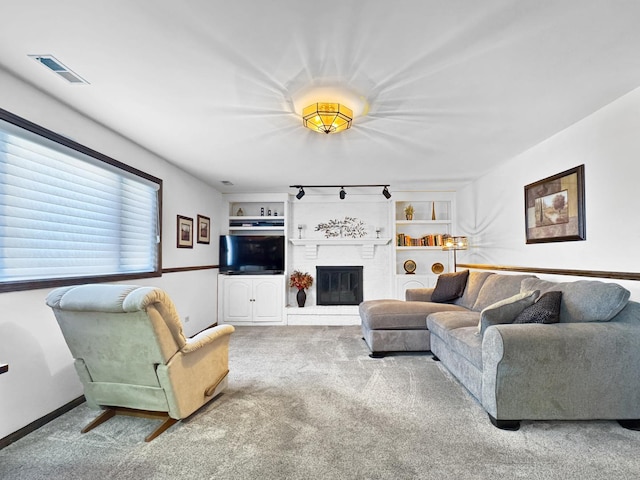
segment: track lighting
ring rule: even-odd
[[[391,194],[388,189],[389,185],[387,184],[376,184],[372,185],[354,184],[348,185],[347,183],[342,185],[307,185],[306,188],[340,188],[339,194],[339,198],[343,200],[345,199],[346,195],[345,187],[363,188],[372,187],[383,187],[382,193],[386,199],[391,198]],[[295,197],[299,200],[305,195],[304,187],[305,186],[297,184],[299,185],[290,185],[290,188],[298,188],[298,192]]]

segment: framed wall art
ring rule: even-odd
[[[585,215],[584,164],[528,185],[524,186],[525,202],[525,216],[526,244],[549,242],[586,240]]]
[[[193,219],[185,216],[177,215],[177,248],[193,248]]]
[[[197,215],[197,222],[198,230],[197,239],[197,243],[204,244],[210,244],[210,218],[202,215]]]

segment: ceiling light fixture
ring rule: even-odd
[[[303,109],[303,125],[311,130],[318,132],[323,132],[327,134],[332,133],[336,133],[350,128],[353,120],[353,111],[345,106],[338,103],[325,103],[315,103],[308,106]]]
[[[387,184],[369,184],[365,185],[361,184],[346,184],[342,185],[306,185],[307,188],[340,188],[339,195],[340,199],[345,199],[346,195],[345,187],[363,188],[372,187],[383,187],[382,193],[386,199],[391,198],[391,194],[388,189],[389,185]],[[297,192],[296,197],[299,201],[305,194],[304,189],[305,186],[297,184],[299,185],[290,185],[290,188],[295,188],[299,189],[298,194]]]

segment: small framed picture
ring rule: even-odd
[[[548,242],[586,240],[585,219],[584,165],[579,166],[525,186],[525,212],[526,244]]]
[[[210,218],[202,215],[197,215],[197,224],[198,230],[197,239],[197,243],[204,244],[210,244]]]
[[[193,218],[177,215],[177,248],[193,248]]]

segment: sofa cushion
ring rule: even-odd
[[[452,311],[433,313],[427,319],[427,324],[432,336],[437,336],[446,345],[448,349],[452,350],[466,359],[478,368],[482,369],[482,337],[477,334],[477,329],[480,313],[466,310],[459,312]]]
[[[464,292],[469,272],[467,269],[462,271],[453,273],[441,274],[438,278],[435,289],[432,293],[431,298],[432,302],[448,302],[459,298]]]
[[[539,323],[550,324],[559,322],[562,292],[558,291],[551,291],[545,293],[532,305],[524,309],[515,319],[513,323],[517,324],[526,323]]]
[[[465,310],[457,305],[428,302],[421,302],[405,301],[393,299],[383,299],[381,300],[370,300],[362,302],[359,307],[359,311],[362,323],[372,330],[399,330],[426,329],[426,319],[429,314],[434,312],[446,310]]]
[[[521,284],[524,279],[532,278],[532,275],[514,275],[496,274],[487,278],[481,288],[476,301],[472,309],[479,312],[490,305],[524,291],[529,291],[540,290],[537,288],[533,288],[521,289]]]
[[[467,281],[464,293],[460,298],[456,299],[453,303],[464,307],[471,310],[476,301],[478,295],[486,279],[495,274],[493,272],[479,271],[470,271]]]
[[[630,292],[618,284],[606,282],[582,280],[561,283],[551,282],[535,278],[524,279],[521,286],[522,291],[531,290],[540,290],[541,294],[551,291],[562,291],[562,300],[560,310],[560,322],[579,322],[608,321],[620,312],[628,302],[630,296]]]
[[[523,311],[534,304],[539,295],[539,290],[529,292],[523,292],[495,303],[487,307],[481,311],[480,320],[478,326],[478,332],[482,335],[488,326],[492,325],[512,323]]]

